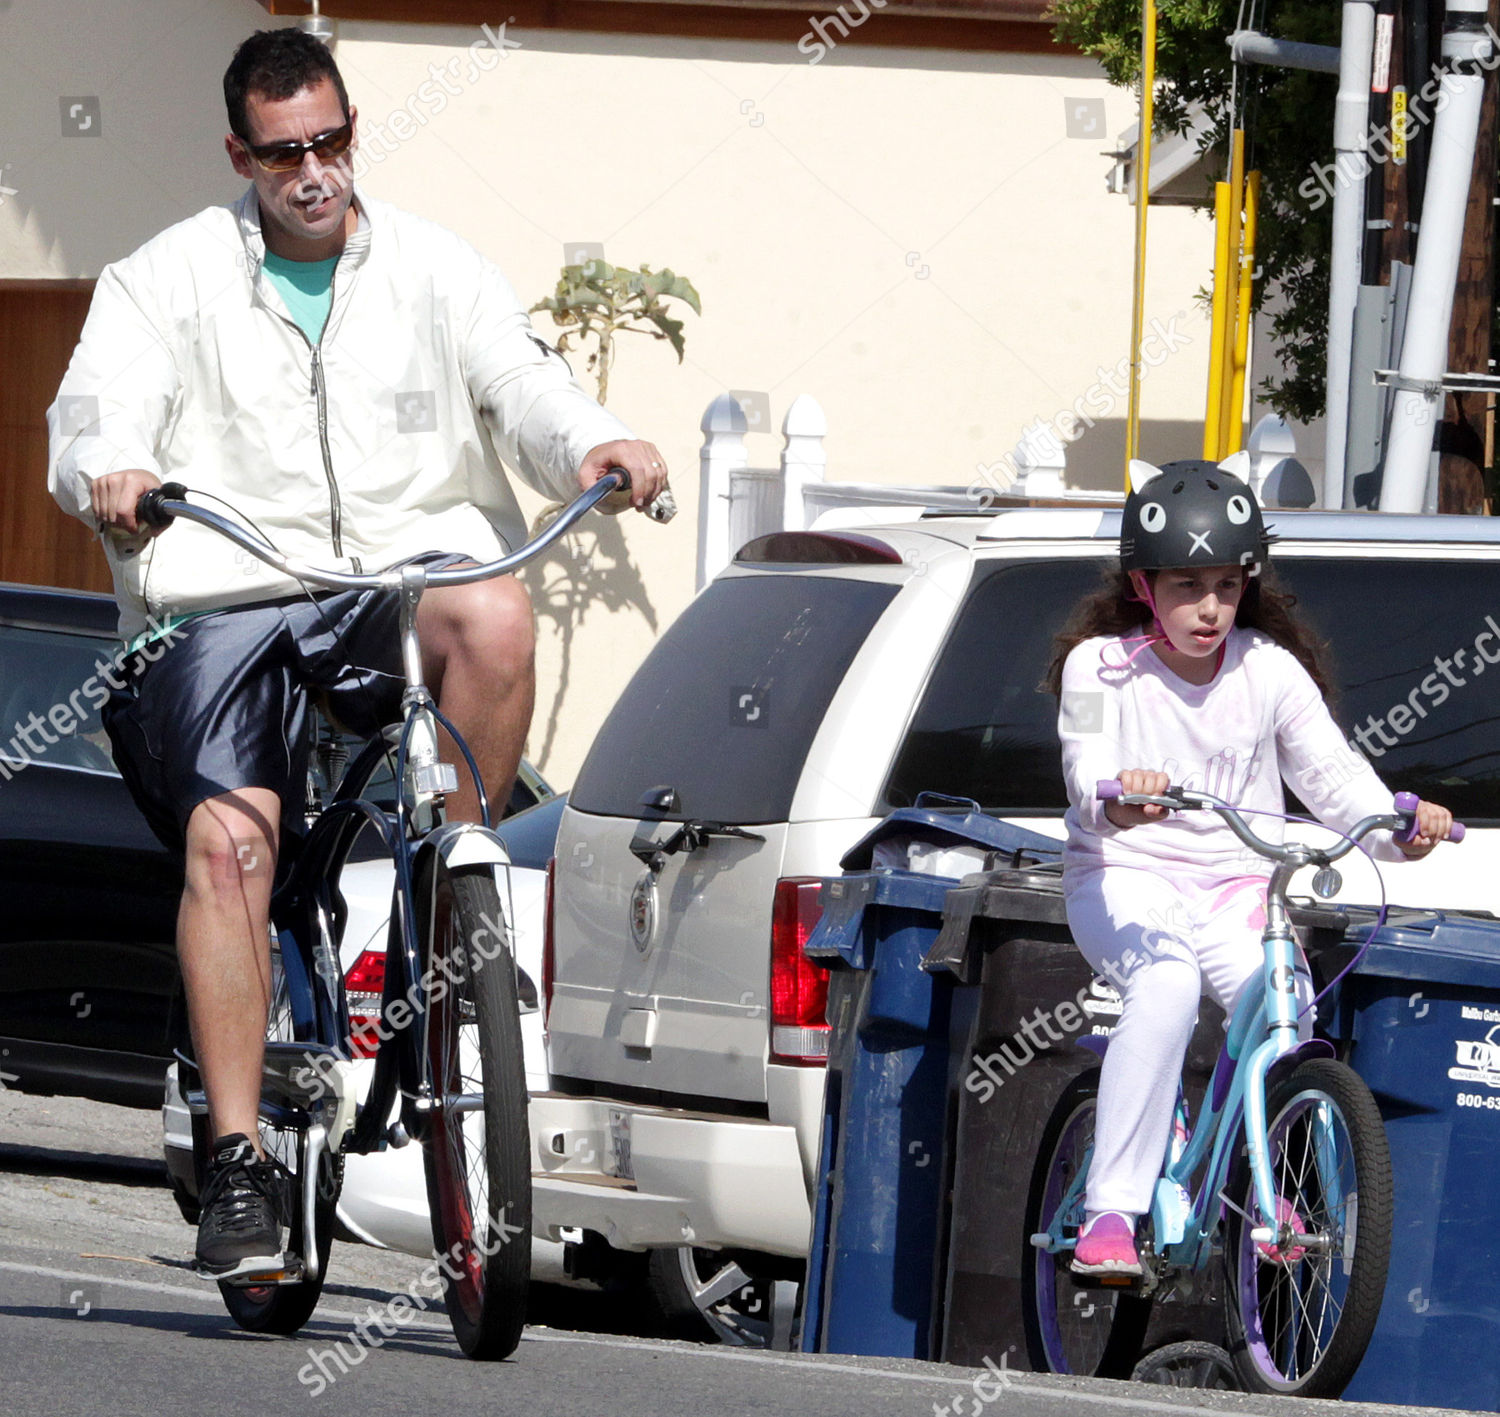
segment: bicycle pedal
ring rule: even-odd
[[[1148,1285],[1145,1275],[1111,1274],[1079,1274],[1071,1270],[1066,1271],[1074,1287],[1081,1290],[1093,1290],[1106,1289],[1119,1292],[1143,1292]]]
[[[280,1257],[280,1262],[272,1266],[225,1275],[215,1274],[197,1267],[196,1271],[201,1277],[237,1288],[247,1288],[296,1284],[303,1280],[305,1269],[301,1257],[289,1251]]]

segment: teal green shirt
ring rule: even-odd
[[[313,346],[319,342],[331,308],[333,274],[338,258],[315,262],[304,262],[287,259],[267,251],[264,261],[265,272],[287,307],[288,311]]]

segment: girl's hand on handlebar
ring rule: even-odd
[[[1411,841],[1402,841],[1398,833],[1394,838],[1398,847],[1408,859],[1420,859],[1430,853],[1438,843],[1448,839],[1453,823],[1452,813],[1439,805],[1424,800],[1418,802],[1416,809],[1417,831]]]
[[[1169,809],[1158,804],[1127,805],[1117,801],[1105,803],[1104,814],[1116,826],[1124,829],[1160,820],[1166,816]],[[1171,784],[1167,774],[1157,771],[1138,769],[1125,769],[1120,772],[1118,778],[1124,795],[1163,795]]]
[[[630,476],[629,503],[642,512],[667,485],[667,470],[664,458],[654,444],[639,440],[620,440],[597,446],[586,455],[577,473],[577,479],[580,490],[587,490],[613,467],[622,467]],[[606,500],[606,506],[613,501],[612,497]]]
[[[134,536],[140,534],[154,538],[163,528],[148,527],[138,521],[136,515],[137,504],[143,494],[161,485],[160,478],[145,469],[129,469],[96,477],[91,484],[91,508],[98,530],[102,532],[116,531]]]

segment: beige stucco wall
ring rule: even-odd
[[[1131,121],[1131,101],[1084,59],[839,47],[815,65],[793,45],[509,30],[519,49],[468,51],[483,34],[456,28],[341,23],[336,52],[362,119],[405,141],[367,139],[365,184],[371,192],[451,225],[499,263],[528,302],[550,292],[568,243],[601,242],[609,260],[671,266],[694,281],[705,303],[702,319],[687,314],[687,360],[680,368],[665,344],[628,339],[612,376],[610,405],[667,454],[683,513],[666,529],[631,515],[589,534],[534,575],[543,636],[533,756],[559,783],[569,782],[597,723],[632,668],[693,593],[698,419],[711,398],[727,389],[764,391],[775,427],[796,394],[812,392],[828,414],[831,478],[963,484],[1002,464],[1029,421],[1051,421],[1091,392],[1098,425],[1070,449],[1070,467],[1097,486],[1115,481],[1124,402],[1097,387],[1124,356],[1129,326],[1133,209],[1104,189],[1106,139]],[[16,189],[0,207],[0,276],[91,275],[177,217],[238,191],[223,155],[219,76],[236,39],[268,20],[253,0],[17,0],[1,14],[0,182]],[[1148,308],[1177,334],[1180,346],[1145,381],[1146,455],[1196,450],[1206,361],[1206,326],[1192,299],[1210,275],[1210,225],[1179,209],[1153,217]],[[59,95],[99,95],[102,137],[60,138]],[[779,439],[757,432],[747,440],[753,463],[773,463]],[[1081,103],[1088,128],[1070,138],[1067,112]]]

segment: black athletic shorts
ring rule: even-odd
[[[121,670],[125,688],[113,691],[101,712],[118,768],[152,830],[172,851],[183,851],[186,821],[200,802],[244,787],[275,790],[282,802],[282,833],[289,843],[302,834],[308,764],[309,690],[319,692],[338,724],[365,736],[398,719],[405,682],[400,657],[398,593],[374,589],[289,598],[204,614],[183,622],[166,639],[128,656]],[[435,569],[468,560],[463,556],[434,553],[419,558]]]

